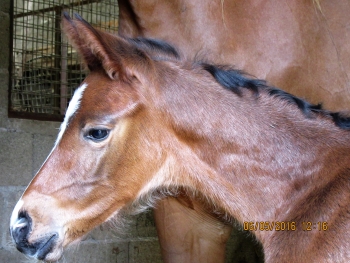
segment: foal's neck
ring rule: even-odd
[[[346,173],[349,168],[348,161],[350,157],[350,139],[349,132],[337,128],[332,121],[321,116],[306,117],[296,106],[264,94],[257,101],[254,97],[248,99],[240,98],[234,95],[229,98],[221,99],[221,91],[215,90],[221,105],[211,105],[213,99],[201,98],[202,105],[197,105],[198,101],[186,102],[187,97],[183,97],[183,106],[186,110],[191,104],[196,109],[204,108],[204,116],[197,112],[193,113],[189,110],[183,113],[177,104],[179,110],[172,118],[177,118],[177,136],[193,155],[185,157],[181,166],[188,167],[189,175],[195,179],[191,183],[195,189],[199,189],[215,203],[240,222],[259,222],[294,221],[303,218],[310,220],[317,220],[317,214],[307,209],[320,209],[302,203],[307,201],[314,202],[318,195],[342,173]],[[260,232],[256,235],[262,240],[274,232]],[[188,118],[182,120],[183,115]],[[181,149],[177,152],[183,153]],[[181,117],[176,116],[181,113]]]
[[[162,139],[166,133],[168,138],[162,141],[169,156],[171,182],[176,185],[199,191],[216,206],[241,223],[252,222],[256,226],[256,222],[295,222],[298,233],[280,231],[254,231],[255,235],[263,244],[266,262],[316,262],[315,252],[320,259],[329,258],[328,262],[335,262],[329,252],[337,246],[340,251],[345,243],[350,243],[350,234],[348,226],[345,230],[336,227],[350,224],[347,212],[350,204],[350,132],[337,127],[329,115],[312,112],[308,115],[300,109],[293,99],[273,96],[264,90],[258,93],[248,89],[242,89],[238,95],[225,89],[209,78],[185,73],[181,74],[174,70],[160,90],[160,96],[155,102],[158,118],[163,120]],[[314,222],[332,222],[333,232],[329,231],[324,235],[301,230],[303,221]],[[327,243],[326,237],[333,238],[332,248],[325,251],[323,244]],[[299,257],[302,250],[304,257]]]

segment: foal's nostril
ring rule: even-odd
[[[44,260],[45,258],[51,251],[55,245],[57,240],[59,236],[57,232],[48,233],[37,239],[31,242],[27,241],[30,235],[32,230],[32,220],[28,213],[24,212],[19,212],[17,217],[17,219],[15,213],[11,219],[11,224],[12,224],[10,229],[12,237],[16,244],[16,248],[21,252],[29,256],[36,257],[37,259]]]
[[[11,229],[11,233],[14,240],[17,245],[22,244],[20,243],[26,242],[28,233],[29,233],[31,226],[31,220],[29,216],[26,212],[20,212],[18,216],[18,218],[14,224]]]

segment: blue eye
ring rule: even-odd
[[[109,130],[105,129],[96,129],[94,128],[89,130],[86,137],[91,140],[97,142],[102,141],[107,138],[109,134]]]

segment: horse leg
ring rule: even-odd
[[[170,197],[161,200],[154,211],[156,226],[160,243],[162,256],[165,263],[179,263],[177,262],[190,263],[204,262],[211,263],[221,263],[225,262],[225,255],[226,243],[230,236],[232,227],[222,222],[204,210],[202,205],[198,201],[191,199],[184,194],[176,198]]]

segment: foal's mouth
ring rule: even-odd
[[[62,249],[60,245],[59,238],[59,233],[52,233],[47,235],[34,242],[29,243],[27,237],[25,237],[18,242],[18,239],[16,243],[16,248],[21,252],[28,256],[35,258],[39,260],[48,261],[56,261],[61,257],[62,253]]]
[[[58,239],[58,235],[57,233],[53,233],[48,239],[42,241],[38,247],[39,247],[36,254],[37,259],[41,260],[45,260],[46,256],[50,253],[55,246],[56,244],[56,240]]]

